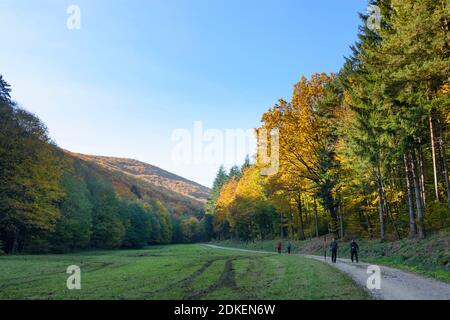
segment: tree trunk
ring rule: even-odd
[[[340,226],[340,238],[343,239],[344,237],[344,233],[343,216],[343,207],[342,202],[339,206],[339,210]]]
[[[379,210],[380,232],[380,236],[381,240],[385,240],[385,236],[384,221],[383,202],[381,194],[381,189],[379,186],[378,191]]]
[[[309,210],[308,205],[306,200],[307,200],[305,195],[304,200],[304,205],[305,221],[305,227],[308,227],[309,225],[309,216],[308,218]]]
[[[372,232],[370,222],[369,215],[365,214],[367,228],[367,232],[370,240],[372,237]]]
[[[408,205],[409,217],[409,236],[412,238],[416,237],[416,230],[415,219],[413,203],[412,193],[411,188],[411,184],[409,172],[409,166],[406,154],[404,155],[405,175],[407,194]]]
[[[301,198],[301,194],[299,191],[298,196],[297,204],[299,213],[299,235],[301,240],[303,240],[305,239],[303,222],[302,205]]]
[[[440,119],[438,119],[438,123],[439,137],[438,142],[439,140],[439,147],[442,160],[443,170],[447,194],[447,201],[448,209],[450,212],[450,190],[449,175],[446,157],[446,153],[443,134],[442,125]]]
[[[380,236],[381,240],[385,240],[385,234],[384,215],[384,207],[383,200],[384,198],[382,189],[381,176],[381,172],[380,167],[381,166],[377,165],[377,177],[378,197],[379,216],[380,228]]]
[[[291,204],[289,202],[289,234],[292,240],[293,236],[293,232],[294,234],[293,227],[293,217]]]
[[[436,154],[435,135],[434,130],[433,113],[433,109],[429,114],[429,119],[430,135],[432,154],[433,170],[434,176],[434,180],[435,196],[437,201],[439,201],[438,179],[437,167],[436,160]]]
[[[284,239],[284,229],[283,222],[284,224],[283,215],[281,212],[280,214],[280,235],[281,239]]]
[[[385,190],[385,186],[382,178],[380,180],[384,207],[386,220],[385,224],[389,223],[389,221],[391,221],[396,235],[397,239],[400,239],[400,235],[399,231],[397,227],[396,219],[394,219],[389,201],[386,194]],[[380,177],[381,178],[381,174]]]
[[[419,153],[419,162],[420,176],[420,180],[421,190],[422,200],[425,207],[426,201],[425,182],[424,170],[423,163],[423,153],[422,148],[420,148]]]
[[[420,186],[419,179],[417,173],[417,166],[415,163],[415,157],[416,159],[415,155],[411,156],[411,169],[413,177],[414,186],[416,202],[417,212],[418,231],[419,237],[423,239],[425,237],[424,218],[424,209],[423,204],[421,198]]]
[[[319,237],[319,227],[318,220],[317,205],[315,197],[314,199],[314,209],[313,207],[314,212],[315,224],[315,229],[316,237]]]
[[[395,232],[396,238],[398,240],[402,239],[401,238],[400,233],[397,226],[397,219],[394,219],[394,217],[392,213],[392,211],[388,211],[388,215],[389,215],[392,222],[393,227]]]
[[[17,232],[14,234],[12,248],[11,247],[11,252],[12,254],[16,254],[18,252],[19,242],[19,232]]]
[[[371,226],[369,214],[364,214],[366,219],[367,228],[367,232],[370,239],[372,239],[372,226]],[[366,197],[366,204],[367,208],[370,208],[370,205],[368,197]]]

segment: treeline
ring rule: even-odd
[[[118,196],[110,182],[81,160],[70,157],[53,143],[49,137],[45,125],[35,116],[17,106],[10,98],[10,87],[0,75],[0,252],[13,253],[23,252],[32,253],[41,253],[52,252],[61,253],[84,249],[139,248],[149,245],[158,244],[203,241],[207,239],[205,229],[208,224],[209,216],[198,221],[197,217],[172,215],[160,202],[147,197],[131,201]]]
[[[374,0],[369,3],[380,9],[381,18],[377,26],[378,17],[363,15],[357,43],[352,48],[352,53],[338,74],[314,74],[308,80],[305,76],[296,84],[290,101],[280,99],[278,103],[263,115],[261,128],[269,132],[276,128],[279,133],[279,170],[277,174],[265,177],[259,175],[261,167],[259,159],[238,178],[222,179],[220,171],[216,181],[219,185],[218,195],[210,206],[214,215],[215,237],[237,237],[244,240],[280,236],[301,239],[331,232],[341,237],[393,238],[410,237],[425,237],[428,232],[449,228],[450,194],[448,164],[450,89],[450,36],[449,29],[450,5],[447,0]]]
[[[277,212],[274,204],[267,195],[264,182],[257,167],[250,164],[248,157],[242,168],[232,167],[228,174],[223,167],[220,168],[213,185],[212,192],[207,205],[207,215],[213,215],[213,237],[217,239],[223,239],[232,238],[244,240],[260,239],[264,239],[272,237],[276,229],[281,226],[277,218]]]

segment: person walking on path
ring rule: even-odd
[[[282,244],[280,241],[277,245],[277,250],[280,255],[281,253],[282,248]]]
[[[287,253],[290,254],[291,254],[292,245],[290,241],[288,241],[287,244],[286,248],[287,246]]]
[[[356,258],[356,263],[358,263],[358,253],[359,247],[355,240],[353,238],[350,243],[351,260],[352,262],[353,263]]]
[[[332,243],[331,241],[330,246],[332,254],[332,263],[336,263],[337,259],[337,256],[338,244],[335,238],[333,238]]]

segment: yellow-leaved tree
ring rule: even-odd
[[[322,73],[312,75],[310,79],[303,77],[294,87],[293,95],[290,103],[282,100],[262,116],[263,128],[267,130],[278,129],[279,133],[279,156],[280,168],[277,176],[287,184],[286,192],[291,193],[290,197],[297,199],[299,212],[301,219],[301,195],[306,192],[319,199],[323,206],[329,213],[332,220],[331,231],[336,231],[339,201],[337,197],[339,166],[335,153],[336,141],[335,132],[333,128],[336,113],[334,109],[340,107],[322,103],[326,97],[327,85],[333,80],[333,76]]]

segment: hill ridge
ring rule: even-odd
[[[139,193],[131,190],[133,186],[138,186],[146,192],[143,193],[158,193],[157,198],[171,198],[171,202],[177,199],[183,203],[189,203],[194,207],[203,207],[210,193],[210,189],[196,182],[183,177],[151,164],[138,160],[130,158],[108,156],[90,155],[64,150],[64,152],[75,158],[99,168],[103,175],[107,175],[120,194],[130,197],[130,190],[139,198]]]

